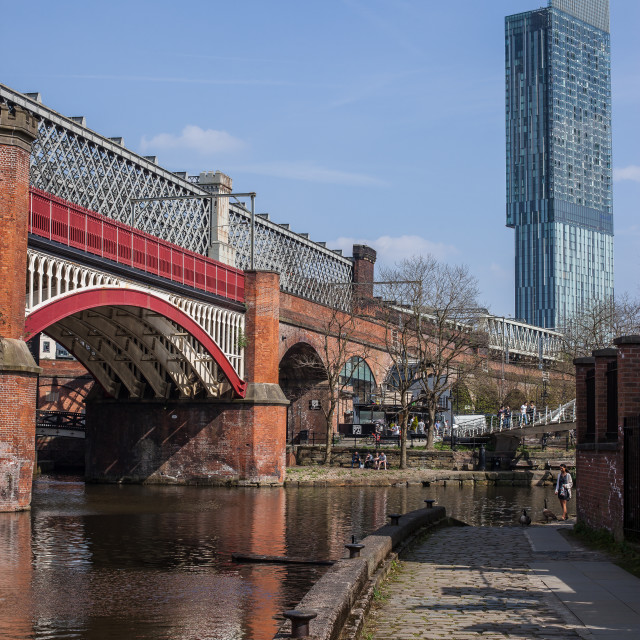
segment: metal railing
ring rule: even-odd
[[[90,210],[81,207],[38,189],[30,188],[30,201],[29,233],[66,246],[184,285],[236,301],[244,302],[244,272],[171,243]]]
[[[83,413],[60,411],[54,411],[38,410],[36,417],[36,428],[59,429],[63,429],[77,431],[85,431],[86,425],[86,415]]]
[[[454,422],[453,430],[457,432],[455,437],[471,437],[524,428],[529,426],[556,425],[567,423],[574,423],[576,419],[575,408],[575,399],[554,409],[547,407],[540,411],[536,410],[533,415],[524,417],[518,412],[513,412],[509,415],[500,416],[493,414],[488,414],[481,418],[458,425]],[[451,427],[447,430],[443,430],[443,437],[451,436]]]

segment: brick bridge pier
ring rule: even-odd
[[[245,329],[249,339],[244,349],[244,380],[240,386],[243,393],[226,393],[204,399],[177,398],[115,397],[96,385],[87,400],[87,478],[100,481],[223,483],[282,483],[285,469],[286,412],[289,403],[278,385],[279,304],[280,289],[278,273],[251,271],[245,274]],[[20,107],[0,104],[0,243],[0,511],[17,511],[29,508],[35,457],[35,420],[38,368],[25,341],[28,337],[25,327],[27,256],[30,202],[30,156],[32,143],[38,134],[38,119]],[[144,303],[138,311],[146,313]]]

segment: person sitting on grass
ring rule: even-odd
[[[374,458],[372,454],[368,453],[365,459],[364,463],[364,467],[367,468],[372,468],[374,464]]]
[[[351,464],[351,468],[355,467],[360,469],[361,461],[358,451],[354,451],[352,454]]]
[[[383,469],[387,470],[387,460],[386,455],[383,450],[375,459],[375,469],[380,469],[385,468]]]

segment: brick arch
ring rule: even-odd
[[[279,379],[280,386],[284,388],[290,388],[293,386],[304,386],[305,384],[315,384],[326,379],[326,374],[323,373],[324,366],[316,348],[308,342],[304,341],[300,341],[288,348],[286,352],[280,360],[279,368],[280,372]]]
[[[25,323],[26,335],[35,335],[42,332],[80,312],[106,307],[124,307],[150,311],[175,323],[196,339],[217,364],[237,396],[244,397],[246,393],[246,382],[241,380],[233,367],[220,348],[206,332],[203,328],[181,310],[165,300],[153,294],[133,289],[104,287],[98,289],[82,290],[46,304],[27,316]]]

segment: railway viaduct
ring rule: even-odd
[[[233,194],[231,180],[219,172],[192,177],[163,170],[154,158],[131,153],[119,138],[106,138],[87,128],[83,118],[67,118],[43,105],[38,94],[21,94],[0,84],[0,308],[0,511],[28,509],[33,476],[37,379],[40,371],[27,344],[44,332],[66,348],[96,380],[86,402],[87,445],[86,474],[89,480],[105,481],[279,484],[284,478],[287,424],[316,426],[320,414],[307,412],[309,393],[321,393],[322,381],[299,365],[300,355],[320,353],[336,290],[357,291],[361,299],[373,296],[375,251],[358,245],[350,259],[252,211]],[[384,334],[378,323],[362,320],[353,335],[353,354],[357,357],[365,343],[372,354],[367,366],[376,385],[384,381],[390,364],[384,350]],[[502,349],[508,332],[512,350],[535,355],[541,339],[535,328],[505,324],[504,320],[487,325],[495,348]]]

